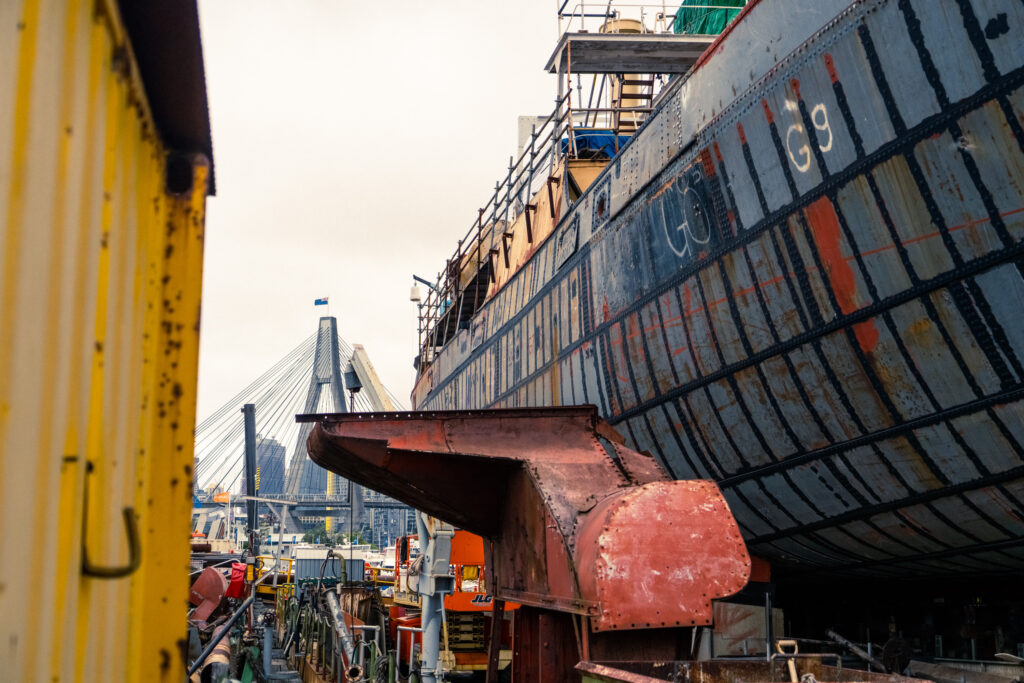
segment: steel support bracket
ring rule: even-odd
[[[594,406],[503,410],[346,414],[297,416],[300,422],[316,422],[307,444],[309,455],[320,466],[402,501],[426,513],[484,537],[489,591],[494,597],[544,609],[587,615],[593,631],[708,625],[712,620],[711,600],[733,594],[746,584],[751,564],[740,531],[719,489],[710,481],[673,481],[654,459],[607,438],[617,434],[600,419]]]

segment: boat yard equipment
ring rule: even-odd
[[[421,569],[416,579],[416,590],[420,596],[421,622],[420,631],[422,643],[420,673],[422,683],[434,683],[441,678],[442,664],[440,657],[440,644],[442,628],[445,622],[444,607],[444,597],[454,591],[454,580],[449,571],[452,541],[455,531],[451,525],[436,519],[429,518],[420,511],[415,518],[420,539],[425,539]]]
[[[454,580],[452,592],[444,594],[444,610],[443,639],[440,655],[446,671],[485,671],[489,662],[490,640],[497,639],[499,643],[494,652],[496,657],[495,666],[503,670],[511,662],[511,613],[519,608],[518,603],[497,601],[503,605],[495,616],[493,597],[485,591],[486,576],[484,538],[465,530],[457,529],[452,537],[448,571]],[[394,573],[395,577],[392,598],[397,611],[398,606],[420,608],[421,602],[416,579],[420,572],[420,562],[412,544],[418,541],[418,536],[401,536],[396,540]],[[419,623],[418,612],[397,617],[391,625]],[[399,650],[399,659],[405,654]]]
[[[204,570],[193,584],[190,590],[190,602],[197,607],[192,616],[192,620],[205,622],[212,613],[217,609],[229,586],[229,581],[217,568],[209,567]]]
[[[620,437],[599,418],[593,406],[507,410],[345,414],[297,416],[298,421],[315,423],[307,447],[316,464],[486,538],[488,592],[497,599],[514,601],[524,606],[516,625],[516,638],[550,642],[546,652],[519,653],[520,668],[545,676],[573,676],[572,666],[593,654],[601,658],[633,658],[638,650],[654,658],[675,659],[681,632],[712,623],[711,600],[735,594],[747,583],[751,562],[727,504],[712,481],[671,481],[653,458],[625,447]]]

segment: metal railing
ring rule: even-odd
[[[526,238],[533,244],[531,220],[536,206],[530,202],[547,186],[555,223],[553,185],[561,192],[565,191],[556,173],[561,161],[579,156],[579,133],[598,131],[611,134],[618,155],[620,135],[634,133],[654,109],[656,99],[668,81],[656,73],[643,80],[631,80],[629,75],[593,74],[586,85],[578,73],[573,84],[570,53],[566,73],[559,73],[559,91],[554,110],[533,129],[518,158],[511,157],[505,176],[496,181],[493,192],[433,282],[416,277],[430,288],[418,307],[418,355],[415,364],[419,372],[432,363],[437,352],[468,325],[476,311],[484,304],[495,278],[500,259],[508,270],[513,223],[525,212]],[[595,31],[611,18],[640,18],[646,33],[671,33],[678,3],[640,3],[588,2],[564,0],[558,10],[559,35],[571,31]],[[685,10],[730,10],[739,12],[739,8],[717,4],[686,5]],[[653,31],[646,28],[648,18],[653,18]]]
[[[261,494],[261,499],[268,501],[284,501],[300,505],[313,504],[335,504],[347,506],[349,502],[347,493],[331,494]],[[408,506],[378,493],[364,490],[365,498],[363,502],[364,506],[370,508],[408,508]],[[200,504],[212,504],[209,499],[200,499]],[[237,500],[234,504],[241,504]]]
[[[713,10],[734,11],[740,9],[734,6],[711,3],[680,6],[680,2],[618,2],[614,0],[598,0],[594,2],[563,0],[558,10],[558,36],[570,32],[597,32],[610,19],[638,19],[643,23],[645,33],[672,33],[676,17],[680,9],[691,10]]]
[[[374,587],[384,586],[382,587],[393,586],[395,583],[395,573],[394,569],[390,569],[379,566],[371,566],[369,569],[369,577],[368,581],[372,583]]]
[[[577,107],[572,106],[572,89],[556,100],[555,110],[538,126],[534,124],[528,141],[518,159],[511,158],[505,177],[497,181],[493,192],[447,262],[444,269],[437,274],[418,310],[418,368],[433,362],[433,355],[464,327],[464,323],[483,304],[500,258],[508,268],[509,242],[512,238],[511,227],[520,215],[535,209],[531,202],[547,185],[550,196],[563,180],[555,174],[563,158],[576,158],[579,148],[578,137],[594,129],[612,129],[617,151],[619,137],[618,122],[623,115],[644,117],[653,109],[649,106]],[[532,243],[531,224],[532,215],[527,214],[527,240]],[[468,270],[470,282],[462,282]],[[488,282],[480,281],[486,274]],[[548,197],[554,207],[553,196]]]
[[[497,247],[508,239],[507,229],[526,208],[533,196],[551,181],[560,158],[559,146],[561,139],[571,128],[571,109],[567,106],[571,92],[556,99],[555,108],[539,125],[533,124],[529,139],[518,158],[510,157],[506,175],[495,183],[493,192],[463,237],[458,240],[457,248],[435,280],[419,308],[418,322],[419,364],[429,364],[432,360],[433,350],[443,345],[458,329],[458,323],[441,328],[437,323],[445,314],[461,319],[464,307],[469,306],[475,311],[483,302],[487,292],[476,286],[471,293],[475,300],[466,301],[461,283],[463,273],[468,267],[476,274],[485,273],[484,267],[493,268],[493,262],[502,251]]]
[[[532,243],[533,198],[547,187],[553,212],[555,187],[561,193],[561,178],[555,174],[562,159],[578,157],[578,137],[595,129],[612,132],[617,154],[620,135],[619,122],[623,116],[638,117],[641,121],[653,108],[649,106],[593,106],[593,93],[587,107],[573,106],[573,92],[571,88],[556,101],[556,108],[539,124],[532,127],[529,139],[518,158],[510,158],[506,175],[495,183],[493,192],[466,233],[457,243],[457,248],[436,277],[418,308],[418,368],[430,364],[436,351],[454,337],[476,310],[483,304],[500,259],[508,267],[510,231],[517,218],[526,211],[526,238]],[[600,102],[606,77],[602,75],[597,97]],[[577,91],[576,102],[583,99]],[[654,88],[649,99],[657,95]],[[463,281],[468,272],[469,282]]]

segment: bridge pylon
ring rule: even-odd
[[[348,412],[347,390],[360,391],[362,384],[354,371],[343,372],[340,361],[339,340],[336,317],[326,316],[320,318],[311,375],[304,405],[303,413],[315,413],[320,411],[321,395],[326,389],[331,399],[333,411]],[[361,522],[363,515],[363,488],[355,484],[349,489],[347,482],[317,465],[308,457],[306,443],[312,424],[301,424],[285,482],[285,496],[293,496],[314,494],[337,493],[351,490],[353,510],[357,525]]]

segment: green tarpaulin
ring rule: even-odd
[[[746,0],[683,0],[677,13],[673,26],[673,33],[680,34],[719,35],[737,15],[745,4]]]

